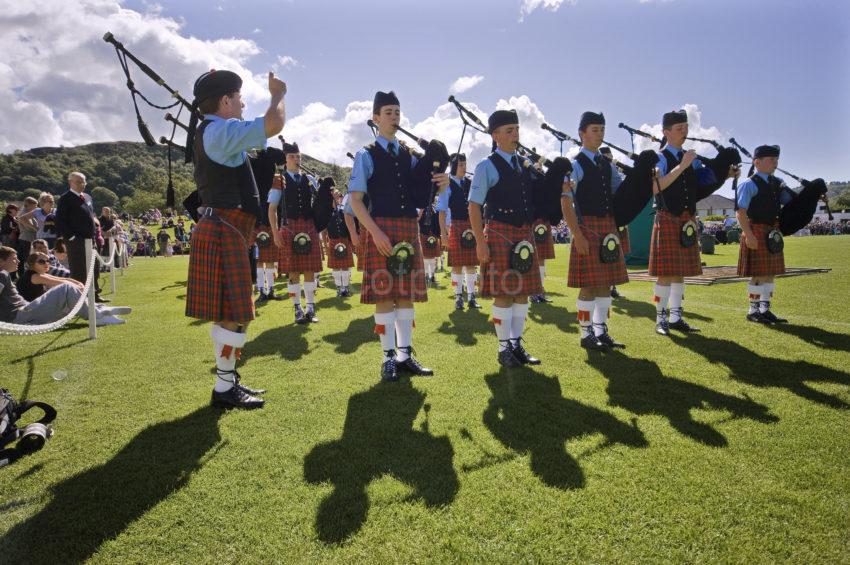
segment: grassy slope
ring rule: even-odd
[[[832,267],[832,273],[779,280],[774,309],[799,325],[776,330],[743,323],[744,284],[687,288],[686,309],[704,333],[670,342],[654,335],[649,283],[626,284],[610,323],[612,334],[629,345],[624,355],[588,357],[578,346],[574,291],[565,287],[567,249],[558,245],[558,258],[546,271],[552,306],[534,306],[526,335],[530,351],[545,361],[538,371],[498,372],[488,302],[481,313],[454,313],[447,279],[417,311],[415,342],[420,359],[436,370],[438,377],[378,386],[378,348],[368,307],[332,298],[332,290],[320,290],[320,325],[304,328],[291,325],[292,309],[285,301],[261,307],[240,367],[248,384],[269,388],[264,411],[220,414],[206,408],[213,375],[207,326],[182,317],[186,258],[137,259],[121,280],[114,302],[135,306],[127,326],[102,329],[96,342],[87,341],[84,325],[40,337],[0,337],[1,382],[18,396],[46,400],[60,409],[56,437],[45,450],[0,472],[0,561],[214,561],[371,560],[390,561],[545,560],[643,561],[848,562],[850,553],[850,440],[847,431],[850,420],[850,321],[845,300],[850,283],[850,237],[787,240],[787,265]],[[738,246],[721,246],[708,264],[735,264]],[[50,378],[55,369],[68,371],[62,382]]]

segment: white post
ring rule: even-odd
[[[92,280],[88,290],[87,305],[88,311],[89,333],[90,339],[96,339],[97,335],[96,322],[95,295],[95,287],[94,280],[92,277]],[[93,256],[94,251],[93,247],[94,243],[92,239],[85,239],[85,246],[86,266],[88,269],[92,265],[91,261]],[[93,272],[89,275],[93,277],[97,275]]]
[[[116,276],[115,271],[117,267],[115,263],[117,262],[115,251],[115,243],[114,239],[110,236],[108,247],[112,264],[110,268],[111,289],[111,293],[114,295],[116,292]]]

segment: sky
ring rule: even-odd
[[[211,68],[235,70],[245,79],[246,118],[263,114],[268,104],[266,73],[272,69],[288,83],[286,138],[317,159],[348,165],[346,154],[369,142],[371,134],[366,124],[375,90],[395,90],[401,101],[404,124],[422,137],[442,139],[453,152],[460,141],[461,123],[447,97],[453,93],[483,118],[495,109],[513,107],[520,113],[522,142],[552,157],[560,152],[558,142],[539,127],[545,121],[575,137],[580,114],[586,110],[603,111],[608,121],[607,140],[630,149],[630,137],[616,125],[621,122],[659,134],[662,113],[684,106],[689,112],[692,135],[725,141],[731,136],[749,148],[766,142],[782,146],[781,166],[803,177],[850,180],[850,162],[847,158],[850,113],[850,1],[832,0],[469,0],[458,1],[228,0],[187,1],[43,0],[38,2],[0,1],[0,153],[42,146],[71,146],[97,141],[140,140],[130,97],[113,49],[100,38],[108,30],[188,99],[196,76]],[[489,137],[468,131],[462,148],[474,163],[488,154]],[[158,105],[168,102],[167,93],[131,67],[138,88]],[[161,110],[142,111],[156,137],[170,133]],[[715,150],[703,143],[695,148],[710,158]],[[637,149],[658,147],[642,141]]]

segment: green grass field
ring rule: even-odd
[[[481,312],[455,312],[447,276],[418,309],[414,343],[420,360],[435,369],[437,376],[379,385],[379,351],[370,308],[320,289],[318,326],[294,326],[288,301],[261,306],[239,368],[246,383],[270,389],[262,411],[221,413],[208,407],[213,361],[207,325],[183,317],[187,257],[137,259],[121,278],[113,303],[136,308],[125,326],[103,328],[92,342],[82,322],[48,335],[0,338],[1,383],[17,396],[48,401],[59,409],[55,437],[44,450],[0,471],[0,563],[131,562],[619,562],[849,563],[850,543],[850,237],[787,238],[786,265],[831,267],[830,273],[779,279],[773,309],[792,323],[773,329],[745,323],[746,289],[742,283],[686,288],[686,316],[704,332],[668,340],[655,334],[650,282],[625,284],[610,321],[611,334],[629,346],[623,354],[589,355],[579,348],[574,290],[566,288],[567,247],[558,245],[558,258],[547,269],[547,287],[554,304],[532,306],[526,337],[529,351],[544,361],[538,370],[499,371],[487,300]],[[709,265],[734,265],[738,247],[732,244],[705,258]],[[52,378],[57,369],[68,372],[63,381]]]

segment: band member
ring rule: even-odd
[[[335,205],[327,228],[328,244],[328,266],[332,271],[338,297],[351,297],[350,289],[351,269],[353,265],[352,245],[342,203],[343,198],[341,193],[335,190],[333,194]]]
[[[279,253],[273,241],[273,232],[268,217],[268,211],[266,207],[262,207],[261,218],[257,223],[255,230],[255,236],[256,286],[259,293],[258,304],[270,299],[283,301],[284,297],[276,295],[274,287],[276,267]],[[284,155],[280,149],[269,147],[249,157],[252,169],[258,188],[261,203],[267,202],[269,192],[274,182],[277,166],[285,164]],[[275,232],[279,226],[274,227]]]
[[[430,204],[420,211],[419,223],[420,233],[423,249],[423,257],[426,274],[426,283],[436,287],[436,282],[435,275],[437,258],[441,256],[442,252],[442,245],[440,239],[440,229],[438,216],[433,204]]]
[[[714,171],[699,160],[693,150],[683,151],[682,146],[689,132],[686,111],[681,110],[664,113],[662,125],[663,132],[662,147],[658,154],[657,173],[656,215],[652,233],[648,275],[657,277],[654,293],[654,301],[656,305],[656,332],[661,335],[669,336],[669,329],[675,329],[686,333],[700,331],[683,320],[684,277],[702,274],[698,235],[695,218],[697,202],[721,186],[725,178],[718,180]],[[729,176],[733,174],[730,167]]]
[[[763,145],[755,148],[753,163],[755,173],[739,185],[736,216],[743,231],[737,270],[738,276],[752,278],[748,287],[749,299],[749,309],[746,319],[753,322],[768,324],[785,323],[787,319],[779,318],[769,310],[775,284],[774,277],[785,272],[782,236],[779,230],[779,222],[781,207],[791,201],[792,195],[782,179],[772,175],[778,167],[780,147]]]
[[[242,120],[241,79],[234,72],[214,70],[200,76],[193,87],[194,104],[204,117],[200,126],[193,115],[187,139],[187,160],[193,160],[195,180],[202,205],[202,216],[193,233],[187,287],[186,316],[213,322],[211,333],[214,344],[217,377],[211,400],[213,407],[259,408],[265,402],[256,396],[264,391],[253,390],[241,384],[236,363],[246,339],[246,328],[254,316],[249,262],[247,252],[253,231],[261,213],[258,190],[246,154],[247,149],[266,147],[266,139],[280,132],[284,123],[284,97],[287,86],[270,72],[267,79],[272,101],[264,116],[248,122]]]
[[[363,272],[365,266],[363,243],[368,234],[365,230],[361,233],[359,224],[351,206],[351,193],[347,191],[342,200],[342,204],[344,213],[344,218],[353,246],[353,251],[357,257],[356,268],[357,272]],[[364,196],[364,203],[368,210],[368,194]]]
[[[533,245],[532,223],[534,219],[532,196],[533,171],[529,161],[516,154],[519,141],[519,122],[516,110],[497,110],[488,117],[488,130],[495,144],[492,154],[477,165],[469,195],[468,209],[470,224],[475,235],[477,256],[482,266],[481,296],[494,298],[492,316],[499,345],[498,362],[505,367],[517,367],[524,364],[537,365],[541,362],[525,350],[521,342],[528,311],[528,296],[540,294],[542,290],[539,267]]]
[[[385,381],[397,381],[399,371],[419,375],[433,375],[433,370],[422,366],[413,356],[412,333],[414,322],[414,303],[428,300],[417,217],[416,201],[430,202],[431,198],[418,198],[421,192],[414,177],[414,169],[419,161],[394,137],[400,120],[400,103],[395,94],[378,91],[374,97],[372,118],[379,130],[376,141],[356,153],[349,186],[351,206],[362,228],[369,232],[363,243],[365,265],[361,290],[361,303],[375,305],[375,332],[379,335],[383,353],[381,377]],[[429,178],[442,189],[448,185],[448,174],[436,173]],[[363,201],[367,194],[370,205],[368,209]],[[428,181],[426,189],[430,195],[431,186]]]
[[[611,286],[628,282],[628,278],[613,211],[613,197],[624,178],[614,164],[599,152],[605,133],[605,118],[601,113],[585,112],[581,117],[578,132],[583,146],[572,163],[571,183],[562,196],[563,215],[572,233],[568,286],[580,289],[577,301],[578,319],[581,329],[581,346],[589,350],[605,350],[624,347],[608,334],[607,322],[612,300],[610,293]]]
[[[450,166],[450,184],[448,189],[441,194],[437,204],[441,231],[441,240],[448,249],[448,266],[452,268],[451,279],[455,297],[455,308],[461,311],[464,307],[463,291],[465,286],[469,310],[481,308],[475,297],[475,287],[477,280],[477,272],[478,258],[476,254],[476,242],[469,220],[468,203],[471,181],[466,175],[467,161],[464,153],[451,155]],[[449,215],[451,219],[451,226],[447,226]]]
[[[315,314],[316,273],[322,270],[322,262],[319,235],[315,225],[314,202],[314,186],[317,180],[301,171],[301,154],[297,144],[285,143],[284,148],[286,163],[286,170],[276,181],[269,194],[268,203],[268,214],[272,225],[276,225],[279,217],[281,228],[275,232],[274,242],[280,253],[279,258],[280,271],[288,273],[288,292],[295,308],[295,323],[301,324],[319,321]],[[301,306],[301,279],[302,275],[304,279],[303,287],[306,304],[306,312]]]

